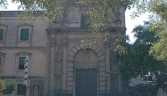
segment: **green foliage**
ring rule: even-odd
[[[133,17],[137,16],[139,17],[140,15],[146,13],[144,12],[148,12],[150,14],[149,18],[150,26],[151,27],[150,30],[156,30],[157,34],[158,34],[160,39],[158,41],[154,42],[152,48],[151,46],[150,51],[149,53],[153,56],[154,56],[155,59],[165,62],[167,62],[167,53],[166,49],[167,50],[166,44],[167,38],[166,40],[167,36],[167,14],[166,16],[167,12],[167,1],[165,0],[138,0],[138,2],[134,2],[133,5],[136,7],[137,11],[135,11],[132,15]]]
[[[113,50],[118,52],[120,54],[118,55],[123,55],[127,54],[128,50],[127,52],[127,46],[128,46],[126,42],[125,44],[125,40],[129,39],[128,35],[125,39],[117,39],[115,40],[113,45],[111,49],[113,49]],[[126,47],[125,48],[125,46],[126,46]]]
[[[79,7],[86,8],[86,10],[85,11],[87,16],[89,17],[87,22],[90,23],[90,26],[92,29],[99,30],[108,22],[114,22],[117,15],[116,12],[117,12],[119,7],[121,6],[126,7],[127,5],[129,9],[130,8],[132,7],[130,5],[134,3],[134,2],[138,0],[10,0],[14,3],[20,3],[20,6],[18,6],[18,9],[23,9],[25,12],[23,16],[23,14],[19,16],[20,21],[21,20],[26,19],[33,21],[39,20],[38,19],[33,17],[33,13],[35,13],[39,11],[43,12],[42,13],[39,19],[48,19],[51,21],[55,21],[60,17],[65,17],[72,11]],[[3,0],[5,1],[7,0]]]
[[[156,86],[152,84],[140,84],[133,87],[130,87],[129,90],[129,96],[157,96],[157,92],[158,90],[157,86]]]
[[[149,24],[145,23],[146,24],[142,26],[140,25],[135,28],[134,28],[133,32],[136,38],[136,41],[132,44],[130,44],[126,42],[122,42],[120,46],[126,47],[125,48],[127,52],[125,53],[127,54],[120,54],[119,52],[118,59],[122,61],[122,63],[119,68],[120,68],[120,72],[123,80],[126,85],[130,82],[131,78],[135,78],[139,76],[142,77],[146,75],[150,72],[155,75],[156,79],[154,82],[151,82],[149,83],[154,85],[142,85],[135,86],[130,88],[132,96],[155,96],[151,94],[156,92],[154,91],[159,89],[157,88],[163,88],[163,90],[166,86],[165,82],[167,81],[166,74],[167,72],[166,67],[167,69],[166,63],[156,60],[153,56],[149,54],[150,49],[151,47],[154,43],[155,42],[159,41],[160,37],[158,34],[156,34],[155,30],[150,31],[150,27],[151,27]],[[160,73],[162,74],[158,74],[158,71],[162,72]],[[153,86],[153,89],[149,88],[152,86]],[[137,94],[139,95],[136,95]]]
[[[1,92],[5,89],[5,85],[2,79],[0,79],[0,92]]]
[[[8,2],[5,0],[1,0],[0,3],[0,9],[6,9],[8,5]]]
[[[5,86],[6,87],[2,90],[0,91],[4,94],[3,95],[9,94],[13,94],[12,93],[15,89],[16,85],[15,84],[12,80],[4,80],[3,82]]]
[[[153,57],[154,55],[155,59],[165,62],[167,62],[167,57],[166,53],[167,55],[166,49],[167,51],[167,47],[165,46],[167,46],[166,41],[167,43],[167,31],[166,33],[167,29],[166,31],[166,26],[164,22],[160,22],[160,21],[155,23],[151,26],[154,28],[156,27],[157,31],[157,35],[158,34],[160,38],[157,42],[153,43],[153,45],[150,49],[150,52],[149,52]]]

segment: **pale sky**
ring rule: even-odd
[[[129,35],[131,42],[134,42],[135,40],[132,33],[131,33],[133,29],[134,28],[138,25],[143,25],[144,23],[143,22],[148,20],[148,15],[150,14],[146,13],[144,14],[139,17],[134,18],[136,19],[131,19],[131,18],[130,14],[135,10],[129,10],[127,9],[125,13],[126,26],[127,30],[126,29],[126,34]]]
[[[127,31],[126,29],[126,34],[129,35],[131,42],[134,42],[135,39],[134,38],[132,33],[131,33],[134,27],[140,24],[143,25],[143,21],[149,20],[148,19],[148,14],[143,14],[142,16],[138,17],[134,18],[136,19],[131,19],[131,18],[130,14],[136,9],[130,10],[127,9],[125,13],[126,25]],[[7,10],[10,11],[8,10],[12,11],[17,10],[17,6],[20,4],[17,4],[17,5],[10,2],[12,0],[6,0],[9,1],[8,4],[9,5],[7,9],[3,9],[3,10]]]

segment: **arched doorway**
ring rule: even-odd
[[[76,96],[97,96],[98,90],[97,92],[98,88],[98,73],[97,69],[99,68],[98,60],[99,61],[98,57],[96,53],[90,49],[84,49],[86,50],[82,50],[78,51],[74,57],[75,74],[75,90],[76,88],[75,92]]]

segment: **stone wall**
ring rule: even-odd
[[[33,23],[26,21],[20,21],[16,20],[15,12],[2,12],[1,22],[2,27],[5,31],[4,35],[4,39],[1,46],[2,50],[1,56],[2,60],[2,79],[11,79],[17,83],[15,84],[22,84],[23,78],[23,70],[18,70],[18,58],[22,56],[30,56],[29,61],[28,72],[29,76],[28,83],[28,89],[27,96],[34,93],[34,86],[38,86],[40,94],[40,95],[53,96],[58,93],[71,95],[75,95],[75,69],[96,69],[98,74],[97,79],[97,89],[98,95],[102,95],[111,94],[111,89],[116,89],[121,90],[121,80],[119,76],[117,67],[118,63],[116,60],[114,51],[110,49],[113,44],[115,39],[125,37],[125,17],[124,12],[125,10],[122,6],[119,11],[121,15],[117,18],[121,20],[121,23],[117,24],[116,23],[108,24],[106,30],[109,34],[107,37],[106,41],[102,41],[91,45],[88,43],[81,43],[81,40],[88,39],[90,40],[99,37],[99,35],[94,35],[92,30],[86,29],[81,29],[81,15],[84,14],[84,8],[78,8],[72,12],[66,17],[62,17],[58,19],[56,23],[52,23],[46,20],[40,21],[44,23]],[[20,41],[20,33],[22,28],[29,29],[29,33],[30,32],[28,41]],[[16,96],[17,90],[11,95],[9,96]],[[40,90],[45,90],[41,92]]]

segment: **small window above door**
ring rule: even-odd
[[[88,16],[83,14],[81,16],[81,28],[84,29],[88,29],[90,24],[87,22]]]

